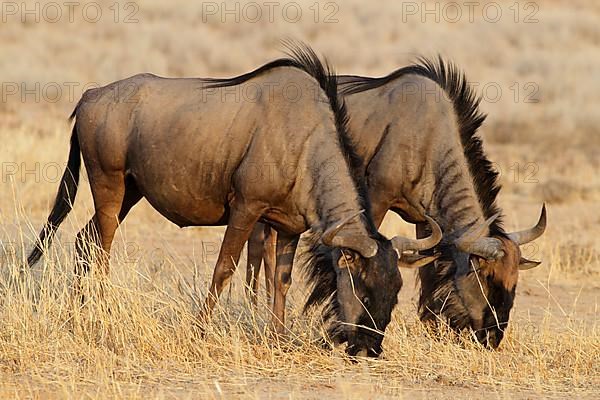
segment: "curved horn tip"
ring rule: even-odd
[[[545,221],[547,215],[546,213],[547,213],[546,207],[546,203],[544,202],[542,206],[541,215],[542,217],[543,215]]]
[[[431,217],[426,214],[424,216],[428,223],[432,229],[432,235],[430,236],[434,237],[437,241],[435,245],[439,244],[442,238],[443,234],[441,228],[437,222]]]
[[[433,255],[405,254],[402,254],[398,260],[398,267],[408,269],[416,269],[430,264],[436,261],[441,255],[440,253],[437,253]]]
[[[497,219],[501,216],[501,213],[499,212],[493,215],[485,221],[485,223],[488,227],[490,225]]]
[[[431,226],[432,232],[430,236],[420,239],[411,239],[398,235],[394,236],[391,240],[393,246],[400,257],[404,251],[422,251],[431,249],[438,245],[442,238],[442,232],[439,226],[431,217],[425,216],[425,217]]]
[[[540,217],[538,221],[538,226],[542,226],[545,231],[545,229],[547,221],[547,216],[546,203],[544,202],[542,206],[542,211],[541,209]]]
[[[512,241],[519,245],[522,245],[533,241],[540,237],[545,231],[547,222],[546,206],[544,202],[540,215],[540,216],[535,226],[529,229],[522,231],[510,233],[509,232],[508,236]]]
[[[501,216],[501,212],[499,212],[486,219],[481,223],[475,225],[469,229],[469,231],[477,229],[477,228],[482,229],[488,227],[496,220]]]
[[[496,219],[500,217],[501,213],[497,213],[484,221],[478,224],[476,224],[471,227],[459,237],[456,241],[458,243],[465,242],[472,242],[482,237],[485,231]]]

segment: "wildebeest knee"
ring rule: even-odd
[[[278,280],[280,284],[280,289],[283,293],[287,293],[288,290],[292,283],[292,277],[290,272],[284,271],[278,275]]]

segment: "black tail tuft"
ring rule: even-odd
[[[46,223],[39,235],[36,245],[28,257],[27,261],[30,266],[34,264],[41,258],[44,244],[50,242],[56,230],[71,210],[75,199],[78,187],[80,168],[81,164],[80,147],[75,124],[72,131],[70,149],[67,166],[63,174],[54,204]],[[74,118],[77,107],[70,118]]]

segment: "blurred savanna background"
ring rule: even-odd
[[[575,397],[600,397],[600,330],[599,323],[600,233],[600,77],[600,4],[592,1],[407,1],[367,2],[358,0],[273,2],[109,1],[72,2],[2,1],[0,15],[0,177],[0,396],[14,398],[198,398],[370,398],[481,397],[484,393],[494,398]],[[322,330],[315,316],[300,315],[306,289],[299,275],[291,289],[288,324],[291,340],[285,343],[274,342],[265,331],[270,315],[264,303],[254,312],[244,297],[245,255],[210,329],[201,338],[193,327],[194,316],[207,289],[223,228],[178,229],[141,202],[118,231],[103,302],[94,297],[82,308],[70,303],[74,236],[94,211],[85,178],[73,211],[44,259],[30,271],[19,268],[52,204],[67,157],[70,129],[67,118],[84,90],[145,71],[168,77],[223,77],[241,74],[282,55],[281,39],[302,39],[328,58],[340,73],[382,76],[423,56],[443,56],[459,65],[482,98],[481,108],[489,116],[480,132],[490,159],[496,163],[503,187],[499,197],[506,216],[508,230],[524,229],[536,222],[542,202],[547,202],[549,223],[546,235],[522,251],[527,257],[544,261],[541,267],[521,273],[508,334],[497,352],[449,334],[436,339],[417,321],[413,271],[402,271],[405,283],[379,359],[352,364],[340,351],[323,350],[318,342]],[[388,214],[383,233],[413,235],[413,227]],[[94,291],[100,278],[90,278],[87,290]]]

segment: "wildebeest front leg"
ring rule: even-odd
[[[260,213],[252,213],[245,204],[237,207],[232,207],[228,224],[213,275],[211,286],[201,316],[201,320],[207,321],[223,289],[229,282],[239,261],[240,254],[246,242],[249,238],[253,227],[260,217]]]
[[[267,301],[268,305],[272,305],[273,294],[274,290],[274,281],[276,265],[277,232],[269,226],[265,224],[263,254],[265,274],[265,281]]]
[[[261,223],[257,223],[252,232],[248,244],[248,256],[246,278],[246,292],[251,301],[253,306],[257,306],[257,295],[259,287],[259,280],[261,265],[264,259],[265,275],[265,284],[266,288],[267,304],[272,305],[274,280],[276,257],[276,244],[277,238],[276,231],[268,225]]]
[[[289,235],[278,232],[277,237],[277,254],[275,274],[274,287],[273,319],[272,322],[274,331],[279,334],[283,333],[285,326],[285,310],[286,296],[289,288],[292,282],[292,272],[293,260],[299,239],[299,235]]]
[[[263,259],[263,250],[264,234],[266,227],[263,223],[257,223],[252,231],[252,232],[248,241],[248,247],[246,279],[246,294],[250,299],[253,306],[257,305],[258,280],[260,273],[261,264]]]

